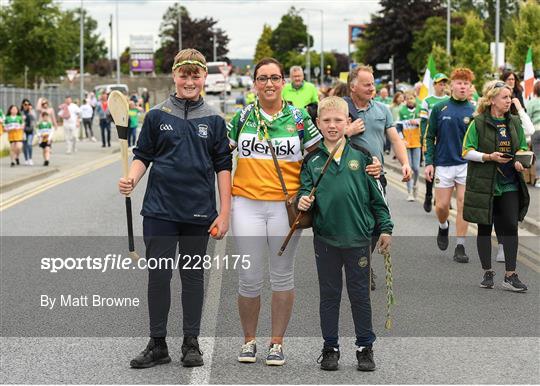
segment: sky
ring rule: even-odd
[[[257,41],[261,33],[265,22],[273,28],[277,27],[281,18],[291,6],[309,9],[301,12],[309,31],[314,38],[314,49],[320,52],[321,40],[321,10],[322,8],[324,21],[323,38],[324,51],[336,50],[347,54],[348,24],[360,24],[369,22],[372,14],[379,11],[380,7],[378,0],[330,0],[324,1],[239,0],[181,0],[181,4],[186,7],[192,18],[211,17],[218,22],[217,27],[225,31],[229,37],[229,59],[249,59],[253,57]],[[129,36],[149,34],[154,36],[154,49],[159,48],[159,27],[165,10],[177,1],[167,0],[118,0],[119,18],[119,36],[121,53],[129,44]],[[110,39],[109,18],[113,13],[113,23],[116,8],[115,0],[83,0],[83,6],[98,23],[98,32],[105,40],[108,48]],[[56,0],[64,10],[80,7],[81,0]],[[116,45],[116,31],[113,31],[113,56],[117,56]]]

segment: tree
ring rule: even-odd
[[[195,48],[201,52],[209,62],[213,60],[213,31],[215,31],[217,52],[217,60],[223,60],[228,61],[227,55],[229,38],[224,31],[216,27],[217,22],[212,18],[192,19],[189,14],[186,8],[177,3],[169,7],[163,16],[160,28],[161,47],[155,52],[156,63],[159,63],[159,68],[166,73],[171,71],[174,58],[178,51],[179,44],[178,39],[178,20],[181,11],[182,33],[182,47],[186,48],[190,47]]]
[[[129,74],[130,68],[130,47],[126,47],[124,51],[122,53],[120,57],[120,72],[124,74]]]
[[[67,32],[64,15],[56,4],[51,0],[13,0],[8,7],[0,7],[0,56],[3,62],[5,79],[10,79],[20,78],[28,65],[28,79],[36,81],[41,77],[52,77],[63,73],[66,69],[66,63],[70,63],[72,58],[75,54],[72,49],[71,38]]]
[[[83,10],[84,58],[85,68],[91,68],[87,65],[97,62],[99,59],[107,58],[107,50],[105,40],[96,32],[97,28],[97,21],[87,14],[87,10]],[[79,67],[80,27],[80,7],[75,10],[64,13],[64,20],[63,22],[64,28],[69,28],[69,33],[71,45],[71,50],[75,53],[72,58],[72,67]],[[64,33],[68,30],[64,29]]]
[[[333,54],[336,60],[336,66],[332,66],[331,69],[331,73],[333,76],[337,76],[342,72],[348,72],[349,70],[349,59],[347,55],[348,54],[341,53],[334,51],[332,51]]]
[[[436,66],[437,71],[445,74],[449,77],[452,69],[451,60],[447,54],[446,49],[441,46],[437,44],[433,44],[432,49],[430,53],[432,56]],[[427,56],[426,61],[422,72],[425,71],[425,67],[427,63]]]
[[[360,38],[355,42],[355,46],[356,50],[351,55],[354,61],[358,63],[368,63],[367,57],[367,53],[370,49],[370,39],[366,36]]]
[[[272,57],[273,53],[272,49],[270,45],[270,41],[272,36],[272,30],[270,26],[266,24],[264,24],[262,33],[258,41],[255,49],[255,53],[254,57],[253,62],[256,63],[263,58],[268,57]]]
[[[419,74],[424,72],[428,57],[434,44],[441,47],[446,47],[446,19],[438,16],[434,16],[427,19],[423,27],[418,30],[413,32],[413,42],[411,51],[407,56],[409,63],[414,70]],[[452,16],[451,23],[451,36],[454,40],[463,37],[463,28],[465,21],[463,14],[456,13]]]
[[[426,19],[432,16],[442,16],[447,10],[441,6],[441,0],[430,1],[426,0],[404,1],[381,0],[380,4],[382,9],[379,13],[373,16],[365,31],[365,37],[369,42],[365,55],[366,63],[373,65],[380,62],[388,62],[389,58],[394,54],[395,66],[395,76],[400,79],[409,79],[414,82],[418,78],[416,70],[412,68],[407,58],[407,54],[411,51],[413,42],[413,32],[422,28]]]
[[[294,7],[291,7],[287,14],[283,15],[279,24],[272,33],[270,44],[275,56],[273,56],[281,62],[285,63],[290,52],[297,53],[301,53],[307,45],[308,36],[307,29],[302,18]],[[309,34],[309,46],[312,47],[313,43],[313,37]]]
[[[484,35],[483,23],[478,16],[473,13],[468,13],[465,18],[466,22],[464,29],[464,33],[462,38],[455,41],[454,46],[455,52],[454,59],[456,66],[469,68],[474,72],[476,79],[474,83],[477,89],[481,89],[487,74],[491,73],[492,65],[492,59],[489,51],[489,47]]]
[[[540,6],[535,0],[529,0],[521,6],[518,14],[513,19],[511,23],[513,28],[514,34],[508,41],[508,57],[510,62],[518,71],[522,71],[524,64],[527,51],[529,46],[532,46],[533,56],[533,68],[536,69],[540,68],[540,28],[538,27],[540,18]]]

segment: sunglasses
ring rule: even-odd
[[[493,88],[500,88],[505,87],[507,86],[505,82],[500,81],[496,83],[495,84]]]

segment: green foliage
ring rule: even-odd
[[[129,74],[130,66],[130,48],[126,47],[124,51],[122,53],[120,57],[120,72],[123,74]]]
[[[160,29],[161,47],[155,52],[156,64],[156,70],[160,70],[165,73],[170,73],[175,56],[178,52],[179,43],[178,40],[178,26],[179,16],[181,13],[182,33],[182,48],[193,47],[200,51],[205,57],[207,61],[213,61],[213,35],[212,30],[216,30],[217,60],[227,60],[228,46],[229,39],[224,31],[216,27],[217,21],[212,18],[192,19],[189,14],[186,8],[176,3],[166,10],[162,18]]]
[[[307,45],[308,37],[307,28],[302,18],[294,7],[291,7],[287,14],[283,15],[279,24],[272,32],[272,35],[270,41],[270,45],[274,53],[274,57],[282,63],[286,62],[290,53],[301,53]],[[313,38],[310,34],[309,39],[309,46],[313,46]]]
[[[429,55],[434,44],[441,47],[446,47],[446,18],[435,16],[427,19],[422,29],[413,32],[414,39],[411,51],[407,57],[410,64],[415,71],[419,74],[423,74],[427,61]],[[451,21],[451,37],[453,40],[460,39],[463,35],[463,28],[465,20],[463,14],[457,13],[453,13]]]
[[[352,54],[352,58],[354,62],[361,63],[367,63],[367,53],[370,49],[370,42],[369,38],[365,37],[367,38],[362,38],[358,39],[355,43],[355,50]]]
[[[272,49],[270,45],[270,41],[272,36],[272,30],[270,26],[266,24],[264,24],[262,33],[258,41],[255,49],[255,53],[254,57],[253,62],[256,63],[263,58],[268,57],[272,57],[273,53]]]
[[[430,53],[432,56],[436,66],[437,71],[445,74],[449,77],[452,69],[450,57],[446,54],[446,48],[441,46],[437,44],[433,44],[432,49]],[[425,72],[425,63],[424,68],[420,73]],[[427,64],[427,57],[426,62]]]
[[[366,30],[366,38],[369,42],[365,55],[365,62],[372,65],[383,62],[388,62],[389,58],[394,54],[395,66],[395,77],[401,79],[414,81],[418,79],[417,72],[410,64],[407,57],[412,48],[414,31],[421,29],[428,18],[434,16],[441,16],[446,13],[446,9],[442,6],[443,1],[437,0],[430,1],[426,0],[404,1],[380,0],[381,11],[373,17]]]
[[[491,73],[492,65],[492,60],[483,30],[483,22],[475,13],[468,13],[465,18],[466,22],[464,29],[464,33],[462,38],[455,41],[453,45],[454,51],[454,61],[456,66],[461,67],[469,67],[474,73],[476,78],[474,82],[477,89],[481,89],[485,79]]]
[[[527,51],[529,46],[532,46],[533,56],[533,69],[540,69],[540,5],[534,0],[529,0],[521,6],[518,14],[513,18],[511,23],[513,31],[513,36],[507,42],[507,56],[510,62],[517,71],[523,71]]]
[[[71,39],[69,35],[70,26],[66,24],[66,17],[52,0],[13,0],[9,6],[0,8],[0,57],[2,57],[5,72],[3,81],[20,78],[24,72],[25,66],[28,66],[28,78],[30,82],[36,81],[41,77],[50,77],[62,74],[66,68],[66,63],[70,63],[72,58],[75,54],[72,49]]]

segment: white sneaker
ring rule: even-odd
[[[504,263],[505,262],[505,258],[504,249],[500,247],[499,246],[498,252],[496,257],[496,261]]]
[[[415,200],[414,196],[412,195],[414,194],[408,194],[407,199],[408,202],[414,202]]]
[[[97,139],[94,137],[92,137],[91,140],[93,142],[97,142]]]
[[[34,166],[33,160],[31,159],[28,160],[28,165],[32,166],[33,164]]]
[[[540,179],[536,179],[536,181],[534,185],[535,188],[540,188]]]

